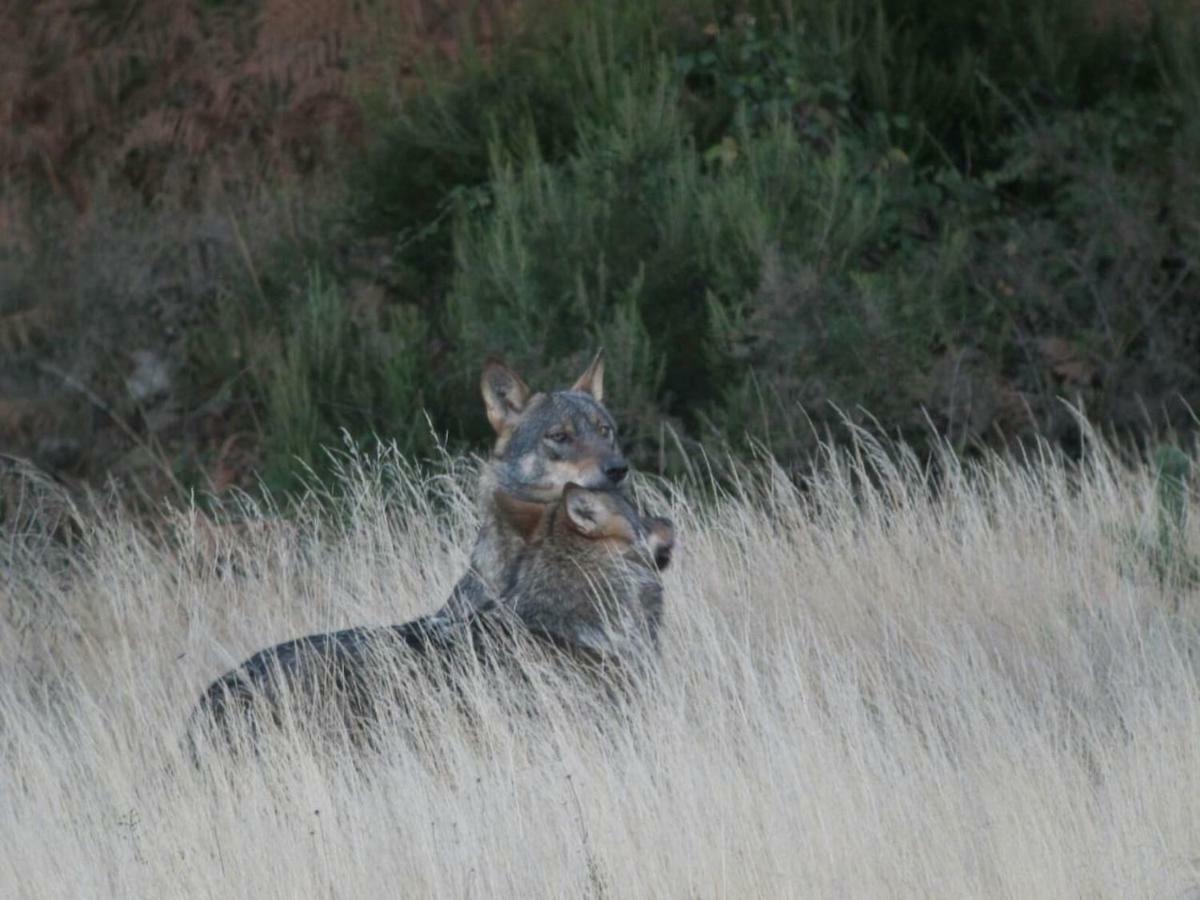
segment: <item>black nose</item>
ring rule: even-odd
[[[604,473],[611,482],[618,484],[625,478],[628,472],[628,467],[626,463],[622,462],[618,463],[611,463],[605,466]]]

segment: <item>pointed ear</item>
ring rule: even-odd
[[[600,348],[590,365],[574,384],[571,390],[589,394],[599,403],[603,403],[604,350]]]
[[[519,499],[501,490],[494,492],[494,500],[497,511],[502,520],[508,523],[525,541],[529,541],[538,529],[549,510],[549,505]]]
[[[669,519],[662,517],[649,517],[643,519],[642,523],[647,535],[647,542],[652,553],[656,568],[662,571],[668,568],[672,560],[675,538],[675,532],[673,524]]]
[[[501,434],[513,427],[529,400],[530,390],[523,380],[517,374],[498,359],[489,358],[485,361],[481,381],[481,390],[485,405],[488,419],[497,434]]]
[[[574,483],[568,483],[563,490],[563,504],[569,524],[575,530],[588,538],[616,537],[621,535],[620,518],[602,493],[590,490]]]

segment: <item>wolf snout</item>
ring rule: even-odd
[[[619,484],[624,480],[628,473],[628,464],[623,460],[610,460],[604,465],[603,470],[604,474],[611,483],[615,484]]]
[[[647,542],[656,568],[660,571],[664,571],[670,566],[675,548],[675,529],[671,520],[664,517],[650,517],[643,520],[643,526],[646,530]]]

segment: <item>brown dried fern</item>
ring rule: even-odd
[[[158,197],[169,184],[184,192],[215,181],[231,185],[269,173],[283,178],[327,163],[332,157],[329,135],[342,143],[362,138],[361,94],[364,87],[393,87],[410,74],[412,60],[433,46],[452,59],[456,55],[455,28],[465,17],[486,44],[497,32],[517,0],[384,0],[368,4],[347,0],[272,0],[210,8],[195,0],[138,0],[116,5],[82,5],[66,0],[44,0],[37,5],[5,4],[0,8],[0,180],[4,186],[3,211],[9,219],[29,206],[22,196],[40,185],[86,212],[96,179],[110,179],[114,173],[146,197]]]

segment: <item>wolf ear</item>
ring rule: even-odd
[[[576,381],[571,390],[589,394],[599,403],[603,403],[604,351],[601,347],[587,369]]]
[[[494,501],[500,518],[516,530],[523,540],[529,541],[540,525],[550,507],[544,504],[522,500],[511,495],[502,490],[497,490],[494,495]]]
[[[488,420],[497,434],[501,434],[515,426],[517,420],[524,409],[530,397],[530,390],[521,377],[496,358],[489,358],[485,361],[481,381],[481,391],[485,404]]]
[[[669,519],[662,517],[651,517],[643,519],[642,523],[647,535],[647,542],[653,556],[656,568],[661,571],[666,570],[671,562],[674,548],[675,532],[673,524]]]
[[[617,516],[605,500],[604,495],[572,483],[563,488],[563,507],[566,511],[566,519],[576,531],[586,538],[607,538],[614,535]]]

